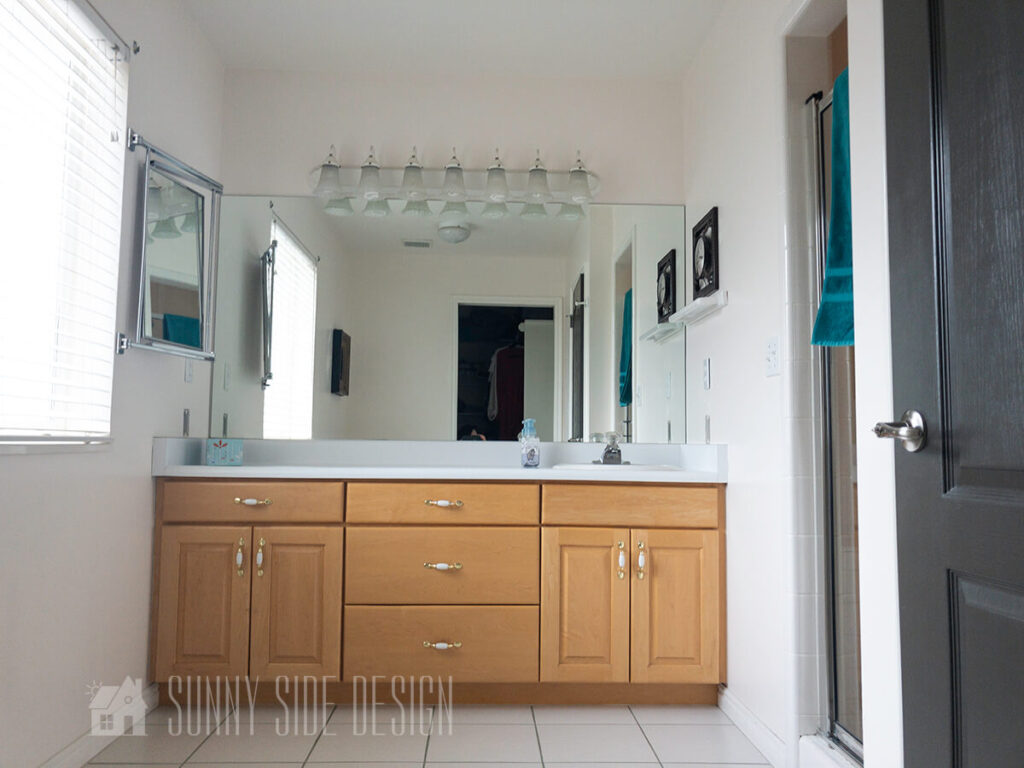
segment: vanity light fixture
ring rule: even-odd
[[[324,206],[325,212],[332,216],[343,217],[353,215],[355,212],[352,206],[350,198],[346,197],[340,198],[332,198],[327,200]]]
[[[387,200],[383,198],[376,198],[378,199],[368,200],[363,210],[363,215],[375,218],[385,217],[391,213],[391,209]]]
[[[590,188],[589,179],[589,175],[582,161],[580,150],[577,150],[577,157],[575,166],[569,172],[568,191],[571,200],[578,206],[590,202],[592,198]]]
[[[369,155],[361,167],[361,171],[358,188],[359,196],[369,201],[374,201],[380,198],[381,194],[380,183],[380,167],[376,160],[373,146],[371,144]]]
[[[402,186],[402,194],[405,199],[412,201],[422,201],[426,199],[427,195],[424,187],[422,165],[418,162],[416,147],[413,146],[411,155],[404,168]]]
[[[198,216],[196,212],[186,213],[180,226],[181,232],[190,233],[195,233],[198,228]]]
[[[175,224],[173,217],[168,217],[157,222],[151,233],[152,237],[158,239],[173,239],[181,236],[181,232]]]
[[[529,171],[527,192],[527,196],[533,203],[542,203],[550,200],[552,196],[550,190],[547,177],[547,171],[542,162],[540,156],[540,150],[538,149],[536,158],[534,164]]]
[[[443,186],[442,190],[444,198],[451,201],[464,201],[467,197],[465,188],[463,170],[461,164],[456,155],[455,146],[452,149],[452,156],[445,168],[445,172]]]
[[[379,162],[374,147],[361,165],[343,166],[338,162],[336,147],[332,145],[326,159],[309,172],[310,189],[323,201],[325,212],[339,217],[361,212],[369,216],[386,216],[392,208],[381,204],[369,206],[374,201],[397,201],[393,211],[412,216],[438,216],[443,204],[469,202],[474,215],[482,218],[497,219],[519,214],[524,205],[532,205],[523,212],[526,218],[546,218],[549,214],[545,204],[568,204],[562,219],[586,214],[587,205],[592,202],[599,188],[599,178],[584,165],[579,151],[574,165],[566,170],[549,170],[542,161],[539,149],[532,165],[524,168],[508,168],[502,160],[500,150],[495,150],[491,162],[484,167],[466,167],[453,147],[447,164],[431,166],[423,163],[415,146],[402,165],[388,166]],[[190,212],[190,206],[180,210],[154,191],[148,219],[151,223],[170,215],[183,215]]]
[[[487,170],[486,192],[488,200],[493,203],[504,203],[508,197],[508,186],[505,168],[502,164],[499,154],[499,150],[495,148],[495,156],[491,165]]]
[[[314,195],[323,199],[328,199],[340,196],[342,189],[340,174],[340,166],[335,155],[335,147],[332,143],[327,157],[320,167],[318,181],[313,191]]]
[[[585,215],[581,205],[573,203],[562,203],[559,211],[557,215],[559,219],[570,221],[576,221],[580,219]]]

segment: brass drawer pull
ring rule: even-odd
[[[234,504],[240,504],[248,506],[270,506],[273,501],[269,498],[263,499],[234,497]]]
[[[624,550],[624,541],[618,541],[617,544],[618,548],[617,563],[618,570],[617,571],[617,575],[620,580],[625,578],[626,558]]]
[[[423,647],[428,648],[432,648],[436,650],[442,650],[457,649],[462,647],[462,641],[443,641],[435,642],[423,641]]]
[[[245,539],[240,537],[237,550],[235,554],[235,563],[238,576],[244,576],[244,547]]]
[[[427,499],[423,502],[427,505],[443,508],[447,508],[451,507],[456,508],[461,508],[464,506],[464,502],[459,499],[454,500],[436,499]]]
[[[260,537],[256,558],[257,575],[261,577],[264,575],[264,570],[263,566],[264,562],[264,548],[266,544],[266,540]]]
[[[645,570],[647,566],[647,557],[645,549],[645,543],[642,541],[638,542],[637,571],[637,577],[642,580],[645,576]]]
[[[423,562],[423,568],[432,569],[439,571],[460,570],[464,567],[461,562],[446,563],[442,562],[435,563],[427,562]]]

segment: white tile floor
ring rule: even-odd
[[[151,768],[210,765],[225,768],[232,766],[350,768],[361,765],[376,768],[540,768],[544,766],[571,768],[648,765],[687,768],[720,768],[768,765],[765,759],[719,709],[712,707],[626,706],[590,707],[491,706],[463,705],[444,712],[401,713],[381,707],[377,712],[375,727],[363,719],[363,712],[346,707],[331,708],[324,718],[309,714],[285,719],[279,707],[263,707],[211,718],[179,733],[176,710],[157,709],[147,717],[145,735],[122,736],[96,756],[90,765],[144,766]]]

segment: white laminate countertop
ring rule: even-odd
[[[651,483],[725,483],[727,478],[725,445],[629,444],[622,446],[623,459],[637,465],[659,465],[673,468],[655,470],[623,467],[554,468],[559,464],[587,464],[601,455],[601,444],[545,443],[541,446],[542,467],[526,469],[519,466],[519,447],[516,443],[367,441],[330,440],[286,441],[245,440],[242,466],[208,466],[203,463],[205,440],[189,438],[155,438],[153,453],[153,476],[162,477],[222,479],[243,478],[282,479],[407,480],[435,481],[450,480],[565,481]]]

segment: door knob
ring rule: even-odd
[[[902,416],[900,422],[878,422],[872,430],[877,437],[894,439],[900,441],[907,452],[917,452],[924,447],[927,435],[926,425],[922,415],[917,410],[906,410]]]

